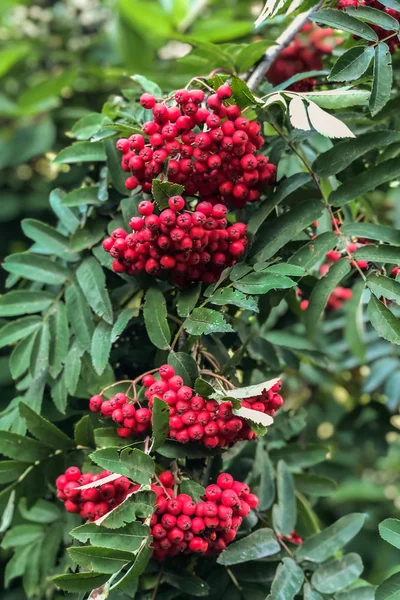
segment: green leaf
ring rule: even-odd
[[[367,314],[371,323],[381,337],[395,344],[400,345],[400,320],[379,300],[372,295],[368,305]]]
[[[67,549],[70,557],[72,561],[84,567],[88,567],[95,571],[111,574],[119,571],[122,567],[130,562],[134,559],[134,555],[130,553],[121,550],[105,548],[96,546],[85,546],[81,547],[71,547]]]
[[[145,298],[145,302],[143,310],[143,314],[148,335],[150,340],[157,348],[164,349],[168,349],[171,339],[171,334],[167,319],[167,312],[166,301],[160,289],[156,287],[150,287],[147,292]]]
[[[326,445],[313,444],[309,444],[305,447],[292,443],[280,449],[275,450],[271,450],[270,454],[272,459],[277,460],[282,459],[291,469],[296,470],[305,467],[309,467],[323,462],[326,458],[329,449]]]
[[[399,600],[400,596],[400,572],[397,572],[384,581],[381,585],[379,585],[375,593],[375,600]]]
[[[2,327],[0,329],[0,349],[8,345],[13,344],[18,341],[29,336],[40,328],[42,324],[42,320],[38,317],[32,316],[28,316],[7,323]]]
[[[112,345],[111,338],[112,327],[102,319],[98,324],[94,332],[91,345],[91,353],[92,363],[97,374],[101,376],[107,366]]]
[[[212,304],[222,306],[229,304],[248,310],[255,312],[259,312],[257,301],[253,298],[249,297],[238,291],[233,290],[230,288],[219,288],[207,299]],[[241,284],[241,281],[237,282]]]
[[[69,533],[72,537],[83,543],[89,541],[93,545],[111,549],[116,548],[123,551],[130,552],[136,552],[140,547],[142,542],[149,534],[149,527],[139,522],[134,522],[123,527],[124,528],[111,530],[105,527],[92,523],[87,523],[74,529]]]
[[[71,249],[75,252],[80,252],[91,248],[104,237],[106,226],[106,220],[98,217],[94,219],[92,218],[87,220],[84,227],[78,229],[71,238]]]
[[[354,253],[354,257],[358,260],[365,260],[377,263],[396,263],[400,262],[400,247],[395,247],[383,245],[377,246],[370,244],[360,248]]]
[[[257,263],[253,266],[255,271],[262,271],[264,272],[297,277],[301,277],[305,275],[305,270],[301,267],[296,265],[292,265],[287,263],[279,263],[268,265],[264,263]]]
[[[122,195],[126,196],[128,193],[125,183],[127,178],[130,174],[125,172],[121,167],[121,154],[116,147],[114,138],[104,140],[104,144],[107,158],[107,165],[113,187]]]
[[[353,139],[346,140],[336,143],[333,147],[319,155],[313,164],[313,168],[317,175],[324,178],[338,173],[349,166],[353,162],[371,150],[386,146],[396,142],[400,142],[400,132],[394,131],[375,131],[373,135],[369,133],[360,135]],[[372,224],[362,223],[348,223],[343,226],[344,228],[365,227],[373,226]],[[376,225],[379,228],[384,226]],[[349,235],[358,235],[356,233]]]
[[[116,341],[126,328],[130,320],[135,316],[137,316],[137,309],[130,308],[126,308],[120,312],[111,332],[111,343],[114,343]]]
[[[135,74],[130,78],[137,83],[142,87],[143,91],[151,94],[157,98],[162,98],[162,91],[160,87],[154,82],[150,80],[142,75]]]
[[[55,214],[63,224],[68,233],[73,234],[79,226],[80,222],[77,216],[74,211],[69,208],[62,205],[62,200],[66,193],[60,189],[56,189],[51,192],[49,197],[49,201],[51,208]]]
[[[11,373],[14,379],[18,379],[22,374],[26,372],[29,366],[34,343],[37,333],[36,331],[32,335],[20,341],[14,348],[11,355],[9,364]]]
[[[52,580],[58,588],[70,592],[78,592],[91,591],[98,588],[107,582],[109,576],[101,573],[93,572],[80,572],[78,573],[71,573],[55,576]]]
[[[393,77],[391,53],[387,44],[382,42],[375,47],[375,56],[373,82],[369,105],[371,115],[374,116],[383,108],[390,98]]]
[[[232,326],[226,322],[223,315],[217,311],[205,308],[196,308],[184,322],[184,328],[189,334],[198,336],[203,334],[207,335],[211,333],[222,332],[232,332],[233,330]]]
[[[54,262],[48,258],[27,252],[17,253],[11,255],[6,258],[3,264],[4,269],[12,274],[20,276],[33,281],[53,285],[58,285],[63,283],[67,280],[71,273],[67,268]]]
[[[68,258],[68,255],[70,251],[68,238],[49,225],[34,219],[23,219],[21,224],[24,234],[35,242],[42,248],[49,251],[57,256]]]
[[[346,8],[346,13],[357,18],[362,21],[368,22],[378,26],[387,31],[399,31],[399,24],[397,20],[393,17],[386,13],[378,9],[367,6],[360,6],[356,8],[350,7]]]
[[[217,563],[227,566],[244,562],[255,560],[273,555],[279,552],[280,548],[279,544],[272,530],[267,528],[263,528],[254,532],[242,539],[233,543],[217,558]]]
[[[285,276],[264,272],[254,272],[247,275],[241,279],[233,283],[233,286],[237,289],[247,294],[265,294],[274,289],[287,289],[295,286],[296,282]]]
[[[48,421],[34,411],[22,401],[19,405],[19,410],[21,417],[25,419],[29,432],[40,441],[51,448],[55,449],[66,450],[70,449],[74,447],[74,442],[56,426],[52,423]]]
[[[0,484],[4,484],[12,482],[19,478],[26,470],[29,466],[29,464],[24,462],[11,460],[2,460],[0,463]]]
[[[153,179],[152,184],[152,196],[158,207],[161,211],[162,210],[169,207],[168,202],[169,198],[176,195],[181,196],[184,191],[184,186],[177,184],[171,183],[167,181],[162,181],[158,179]]]
[[[154,472],[154,460],[148,455],[137,449],[126,448],[120,453],[118,448],[111,448],[98,449],[90,455],[91,460],[104,469],[127,476],[137,483],[144,485],[148,484]]]
[[[367,104],[370,96],[369,91],[353,89],[349,90],[344,88],[342,89],[338,89],[319,92],[307,92],[304,94],[305,98],[309,99],[322,108],[335,109],[345,108],[351,106],[358,106]]]
[[[183,352],[170,352],[168,356],[168,363],[175,369],[175,373],[183,378],[185,385],[192,387],[194,381],[195,381],[199,374],[198,366],[194,359],[188,354]]]
[[[75,282],[67,287],[65,295],[68,318],[72,329],[84,350],[90,351],[92,338],[94,330],[92,315],[82,291]]]
[[[190,479],[184,479],[180,485],[180,493],[187,494],[193,498],[196,503],[200,502],[201,498],[205,493],[205,488],[201,485],[195,481]]]
[[[197,378],[195,381],[194,385],[194,389],[197,395],[199,395],[204,398],[207,398],[216,391],[214,389],[207,381],[201,378]]]
[[[276,206],[280,204],[285,198],[304,185],[311,181],[311,177],[306,173],[297,173],[281,181],[280,181],[278,186],[270,198],[264,200],[258,209],[253,214],[250,218],[248,225],[248,233],[254,236],[262,224]]]
[[[244,81],[236,77],[232,77],[231,81],[232,95],[234,99],[236,104],[242,109],[250,106],[254,106],[258,103],[253,94]]]
[[[237,67],[239,72],[244,72],[253,67],[264,54],[265,51],[268,47],[270,45],[268,41],[263,40],[259,40],[245,45],[240,51],[235,58],[235,63]]]
[[[330,594],[341,590],[355,582],[363,571],[363,565],[360,556],[354,553],[349,553],[339,560],[335,560],[319,567],[313,574],[311,580],[312,585],[319,591],[326,594]]]
[[[212,451],[204,447],[201,447],[197,444],[187,444],[183,445],[177,442],[167,441],[164,445],[157,450],[157,453],[167,458],[190,458],[195,459],[202,458],[213,455]]]
[[[278,503],[274,505],[272,513],[274,528],[280,535],[287,536],[294,530],[296,522],[296,503],[294,483],[293,477],[284,461],[280,460],[277,466],[277,491]]]
[[[66,390],[72,395],[75,393],[81,371],[82,363],[81,359],[84,353],[84,349],[76,338],[70,347],[66,358],[64,372],[64,378],[60,380],[63,385],[65,384]],[[62,388],[58,390],[61,394]]]
[[[312,589],[311,586],[307,583],[305,583],[304,588],[304,597],[303,595],[304,600],[323,600],[323,597],[317,591]]]
[[[362,302],[365,286],[363,282],[359,282],[353,286],[352,290],[353,294],[349,301],[345,303],[345,320],[344,337],[352,353],[359,358],[362,363],[365,359],[365,354],[366,350],[364,338],[363,309]]]
[[[394,300],[400,303],[400,282],[394,279],[387,277],[383,275],[379,275],[372,273],[368,275],[366,285],[371,290],[378,299],[382,296],[390,300]]]
[[[55,299],[54,294],[45,291],[23,290],[16,290],[0,296],[0,316],[3,317],[17,316],[25,314],[30,314],[42,311],[49,307]]]
[[[352,513],[341,518],[329,527],[305,540],[302,545],[296,550],[296,559],[299,561],[307,560],[312,562],[321,563],[325,561],[346,545],[352,539],[356,536],[363,526],[365,519],[365,515],[360,513]]]
[[[258,507],[260,511],[268,510],[271,506],[275,497],[275,480],[272,462],[271,461],[269,455],[262,442],[258,442],[257,446],[253,468],[253,472],[254,476],[259,478],[259,481],[257,489],[257,494],[259,498],[259,503]]]
[[[153,550],[149,540],[141,546],[141,548],[137,554],[134,562],[127,572],[125,574],[123,578],[119,580],[118,585],[118,589],[124,588],[129,585],[129,591],[132,592],[133,584],[137,586],[139,576],[143,573],[147,566],[151,557]]]
[[[371,28],[360,21],[344,12],[328,8],[317,11],[309,17],[310,20],[319,23],[330,26],[337,29],[347,31],[354,35],[355,35],[373,42],[378,40],[378,36]]]
[[[169,430],[169,413],[170,415],[169,405],[163,400],[155,396],[153,403],[152,412],[152,449],[154,450],[163,445],[168,436]]]
[[[60,151],[56,158],[54,159],[54,163],[58,164],[88,162],[102,162],[106,160],[106,155],[103,142],[89,142],[84,141],[80,142],[77,142],[66,148]]]
[[[4,454],[6,457],[20,461],[26,462],[31,464],[36,461],[40,461],[48,457],[50,453],[49,447],[35,440],[13,433],[5,431],[0,431],[0,453]]]
[[[95,447],[94,432],[92,423],[89,415],[85,415],[75,424],[74,431],[74,438],[77,445],[88,447]]]
[[[26,498],[21,498],[18,507],[20,513],[23,519],[36,523],[40,523],[44,524],[51,523],[58,521],[63,518],[63,513],[60,507],[53,502],[55,501],[50,502],[41,498],[37,500],[34,504],[28,507]]]
[[[181,594],[192,596],[200,597],[209,595],[210,589],[209,585],[199,577],[189,573],[185,572],[174,573],[171,571],[165,571],[163,579],[170,585],[179,590]]]
[[[181,291],[179,293],[177,304],[177,312],[180,317],[188,317],[191,312],[195,307],[199,298],[201,291],[201,283],[196,283],[198,284],[193,284]]]
[[[1,547],[5,549],[18,547],[27,545],[43,537],[44,533],[43,528],[38,525],[18,525],[9,530],[8,530],[3,539],[1,545]]]
[[[264,261],[269,259],[283,247],[287,243],[297,236],[302,230],[320,217],[323,211],[323,206],[319,200],[310,200],[300,204],[288,212],[270,222],[265,223],[259,230],[253,245],[250,255],[258,261]]]
[[[313,240],[309,241],[290,257],[288,263],[300,266],[306,270],[310,270],[312,267],[323,259],[327,251],[333,248],[337,245],[337,238],[333,232],[329,231],[318,236]]]
[[[110,121],[106,116],[99,113],[91,113],[86,115],[77,121],[74,125],[71,130],[68,134],[69,136],[82,141],[88,140],[96,133],[100,130],[102,125]]]
[[[284,558],[282,562],[278,566],[275,577],[272,583],[271,590],[271,595],[274,600],[293,600],[300,590],[303,583],[304,577],[302,569],[297,565],[293,559],[289,558]]]
[[[343,258],[332,265],[327,274],[320,279],[316,284],[310,296],[308,308],[305,313],[305,322],[308,332],[311,337],[315,337],[317,332],[317,325],[321,318],[329,298],[334,289],[335,289],[346,275],[350,272],[351,268],[347,258]]]
[[[90,306],[95,313],[109,324],[113,324],[113,316],[111,304],[107,289],[105,283],[105,275],[103,270],[99,263],[93,256],[83,261],[79,266],[76,272],[77,280],[81,289],[85,296]]]
[[[55,377],[59,374],[66,359],[69,343],[69,330],[66,306],[63,302],[59,301],[56,306],[56,310],[52,314],[49,321],[51,338],[49,358],[50,370],[51,375]]]
[[[342,233],[347,236],[354,236],[381,241],[400,246],[400,233],[399,231],[388,226],[371,223],[357,223],[346,223],[341,228]]]
[[[305,494],[323,497],[328,496],[337,490],[337,485],[335,481],[327,477],[310,473],[304,473],[297,475],[293,475],[296,489]]]
[[[351,81],[360,78],[363,74],[367,70],[374,55],[374,48],[371,46],[358,46],[348,50],[342,55],[338,59],[335,63],[328,77],[329,80],[334,81]]]
[[[49,325],[47,321],[43,321],[42,326],[36,336],[32,352],[30,363],[30,372],[33,378],[37,379],[41,377],[46,377],[48,369],[49,363],[50,335]]]
[[[120,504],[114,508],[96,523],[110,529],[117,529],[122,527],[127,523],[131,523],[138,519],[145,519],[151,516],[154,512],[155,496],[154,492],[140,492],[131,494]]]
[[[69,193],[65,195],[62,201],[63,206],[71,207],[75,207],[87,205],[96,205],[100,204],[99,195],[99,188],[98,184],[93,186],[86,186],[76,189]]]
[[[352,586],[346,591],[340,592],[335,595],[335,600],[375,600],[375,593],[376,587],[371,585],[366,584],[366,582],[362,580],[358,580],[364,583],[358,587],[354,587],[358,582],[353,586]]]
[[[386,541],[396,548],[400,549],[400,519],[389,518],[382,521],[379,525],[379,532],[381,537]]]

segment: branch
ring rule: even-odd
[[[248,87],[254,92],[264,79],[266,73],[281,51],[288,46],[307,21],[309,16],[320,8],[324,0],[320,0],[318,3],[307,11],[298,15],[276,40],[276,44],[268,48],[265,53],[263,58],[253,71],[248,80]]]

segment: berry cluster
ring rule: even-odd
[[[353,294],[351,289],[340,286],[337,286],[333,291],[329,297],[327,303],[326,308],[328,311],[332,310],[336,310],[342,308],[344,303],[345,302],[351,299]],[[308,299],[303,299],[300,303],[300,309],[304,311],[308,309],[309,303]],[[302,296],[300,289],[298,295]]]
[[[277,533],[275,534],[278,538],[293,544],[296,545],[300,545],[303,543],[303,539],[299,536],[295,530],[294,530],[287,536],[283,536]]]
[[[182,552],[186,554],[195,553],[210,555],[222,552],[230,542],[234,540],[244,517],[258,505],[258,497],[251,493],[249,487],[245,484],[234,480],[230,474],[224,472],[218,476],[217,483],[207,486],[201,501],[197,503],[187,494],[179,494],[175,497],[172,489],[173,477],[171,473],[165,472],[159,476],[161,484],[166,487],[151,486],[157,495],[156,504],[157,508],[151,520],[151,533],[153,537],[154,558],[161,561],[177,555]]]
[[[95,482],[111,475],[111,472],[106,470],[99,474],[87,473],[81,473],[80,469],[75,466],[70,466],[65,473],[56,478],[57,497],[64,501],[65,508],[68,512],[75,513],[79,513],[82,518],[92,521],[103,516],[121,503],[126,498],[129,493],[134,491],[141,486],[134,484],[126,477],[122,476],[109,483],[105,483],[99,486],[81,490],[76,488]]]
[[[240,223],[228,226],[226,205],[220,204],[212,204],[206,201],[199,202],[194,210],[188,210],[186,203],[182,196],[171,196],[168,202],[169,207],[156,214],[154,203],[146,200],[140,203],[138,209],[141,216],[133,217],[130,222],[132,233],[128,234],[121,228],[117,229],[103,241],[103,248],[114,257],[113,266],[114,271],[135,275],[143,271],[156,276],[164,272],[169,272],[176,283],[182,285],[198,280],[208,283],[218,280],[223,269],[234,264],[244,252],[247,245],[246,224]]]
[[[160,379],[156,379],[152,374],[145,374],[141,382],[146,387],[145,396],[148,401],[148,408],[135,409],[134,405],[128,402],[126,394],[118,394],[110,400],[103,401],[100,395],[93,396],[89,402],[90,410],[101,413],[105,417],[110,417],[121,426],[117,430],[119,437],[128,437],[142,433],[148,429],[151,418],[151,411],[155,396],[163,400],[170,406],[169,437],[183,444],[191,441],[200,442],[209,448],[230,446],[241,440],[254,438],[255,434],[244,419],[234,415],[231,401],[219,403],[215,400],[207,400],[196,394],[192,388],[185,386],[182,378],[176,374],[172,366],[165,364],[158,369]],[[263,391],[260,395],[247,398],[241,401],[242,406],[273,416],[284,402],[279,392],[282,383],[279,381],[269,389]]]
[[[151,411],[147,408],[140,407],[136,408],[128,399],[127,395],[122,393],[118,393],[109,400],[103,400],[102,395],[95,395],[90,398],[89,405],[91,411],[101,413],[102,418],[111,417],[113,421],[119,425],[117,432],[120,437],[129,437],[133,435],[137,436],[145,432],[150,428],[151,416]]]
[[[175,92],[174,97],[159,102],[147,92],[141,96],[140,103],[147,109],[151,109],[153,118],[142,126],[143,134],[134,134],[128,139],[117,140],[117,149],[122,152],[122,169],[132,174],[126,181],[127,188],[132,190],[140,186],[145,193],[150,193],[153,179],[164,172],[165,164],[168,181],[183,185],[186,194],[193,196],[198,193],[203,199],[225,204],[231,203],[238,207],[259,199],[261,190],[275,181],[276,167],[268,162],[266,156],[257,153],[264,143],[261,133],[261,125],[256,121],[246,119],[237,105],[227,103],[232,95],[232,89],[227,83],[206,98],[204,92],[199,89],[190,90],[182,89]]]
[[[274,85],[278,85],[297,74],[313,70],[319,70],[323,69],[323,65],[322,56],[331,54],[333,49],[336,45],[341,43],[342,39],[334,38],[334,30],[330,28],[321,28],[308,22],[308,24],[304,25],[301,31],[294,39],[291,44],[282,50],[268,71],[266,77]],[[316,80],[312,78],[306,78],[289,86],[287,89],[294,91],[301,92],[311,91],[315,88]]]
[[[392,8],[383,5],[379,2],[375,0],[340,0],[337,6],[338,9],[344,10],[349,7],[356,8],[360,6],[364,6],[382,11],[400,22],[400,12]],[[394,36],[387,40],[389,34],[387,30],[380,27],[372,23],[367,23],[377,34],[379,39],[385,39],[385,41],[388,45],[391,53],[393,53],[396,48],[400,46],[400,41],[397,35],[392,35]],[[359,37],[354,36],[356,40]]]

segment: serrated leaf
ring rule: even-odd
[[[140,547],[142,542],[149,534],[149,527],[139,522],[134,522],[119,529],[115,529],[111,530],[93,523],[87,523],[74,529],[69,533],[72,537],[83,543],[89,541],[93,545],[111,549],[116,548],[119,550],[130,552],[136,552]]]
[[[196,283],[198,284],[193,284],[185,289],[180,291],[179,294],[177,304],[177,312],[180,317],[188,317],[191,312],[195,307],[199,298],[201,291],[201,283]]]
[[[369,244],[359,248],[354,254],[354,257],[358,260],[365,260],[377,263],[396,263],[400,262],[400,248],[385,245],[381,245],[377,246]]]
[[[56,309],[52,314],[49,321],[51,337],[49,358],[50,372],[52,377],[56,377],[60,372],[67,356],[69,343],[69,329],[66,306],[62,301],[57,301]]]
[[[390,300],[394,300],[400,303],[400,282],[394,279],[380,275],[372,273],[368,275],[366,285],[374,294],[378,299],[382,296]]]
[[[42,460],[48,457],[51,452],[47,446],[35,440],[10,432],[0,431],[0,452],[9,458],[29,463]]]
[[[10,273],[23,277],[30,280],[51,285],[58,285],[64,283],[71,274],[67,268],[54,262],[48,258],[27,252],[17,253],[11,255],[6,258],[3,264],[3,268]]]
[[[293,559],[289,558],[284,558],[282,562],[278,566],[275,576],[271,586],[271,595],[274,600],[293,600],[300,590],[303,583],[304,577],[302,569],[297,565]]]
[[[183,594],[197,597],[208,596],[210,591],[209,585],[199,577],[186,572],[175,573],[171,571],[166,571],[164,574],[164,580],[170,585],[179,590]]]
[[[334,28],[350,32],[352,34],[373,42],[378,41],[378,36],[371,28],[360,21],[344,12],[328,8],[324,8],[309,16],[309,20],[319,23],[330,26]]]
[[[124,171],[121,167],[121,154],[115,144],[115,139],[105,139],[103,142],[106,153],[106,163],[113,187],[115,189],[123,196],[127,195],[128,192],[125,183],[130,174]]]
[[[137,310],[132,308],[126,308],[120,312],[116,321],[112,328],[111,335],[111,343],[114,343],[125,330],[130,320],[135,316],[137,316]]]
[[[208,382],[201,378],[197,378],[194,384],[194,389],[197,395],[199,395],[204,398],[208,398],[211,394],[215,393],[214,389]]]
[[[257,301],[253,298],[245,295],[239,291],[236,291],[226,287],[217,289],[208,299],[210,303],[215,305],[222,306],[229,304],[248,310],[255,312],[259,312]]]
[[[247,107],[256,105],[257,101],[247,85],[244,81],[236,77],[232,77],[231,81],[232,95],[235,100],[235,103],[242,109]]]
[[[56,189],[51,192],[49,197],[49,201],[51,208],[55,214],[63,224],[68,233],[73,234],[79,226],[80,222],[78,217],[73,210],[69,208],[62,205],[62,200],[66,193],[60,189]]]
[[[97,374],[101,376],[107,366],[111,349],[111,336],[112,328],[109,324],[102,320],[101,320],[94,331],[91,346],[91,353],[92,363]]]
[[[347,544],[361,529],[365,520],[365,515],[360,513],[352,513],[341,518],[329,527],[305,540],[302,545],[296,550],[296,559],[299,561],[307,560],[312,562],[321,563],[328,559]]]
[[[42,325],[35,338],[30,361],[30,372],[33,378],[36,379],[43,376],[46,377],[48,369],[49,363],[50,337],[49,321],[43,321]]]
[[[110,574],[117,572],[125,565],[134,560],[134,555],[130,553],[121,550],[105,548],[96,546],[84,546],[82,547],[71,547],[67,549],[69,555],[72,561],[84,567],[90,568],[94,571]]]
[[[183,479],[179,487],[182,494],[187,494],[192,497],[195,502],[197,503],[201,501],[201,497],[205,495],[205,488],[200,484],[193,480],[189,479]]]
[[[399,31],[399,24],[396,19],[385,12],[369,6],[362,6],[362,5],[356,8],[354,7],[349,7],[346,9],[346,13],[357,18],[362,21],[368,22],[378,26],[387,31]]]
[[[158,207],[161,211],[162,210],[169,207],[168,202],[169,198],[176,195],[181,196],[184,191],[184,186],[166,181],[162,181],[158,179],[153,179],[152,184],[152,196]]]
[[[167,314],[166,301],[160,289],[156,287],[150,287],[146,293],[143,314],[148,335],[150,340],[157,348],[164,349],[168,349],[171,339],[171,334],[167,319]]]
[[[156,497],[154,492],[138,492],[127,495],[129,496],[120,504],[114,508],[108,513],[99,519],[96,520],[96,526],[101,525],[110,529],[117,529],[122,527],[127,523],[131,523],[138,519],[145,519],[151,517],[155,508],[155,501]]]
[[[86,220],[85,226],[78,229],[73,235],[70,242],[71,248],[74,252],[80,252],[91,248],[104,237],[106,226],[106,220],[99,217]]]
[[[294,96],[291,100],[289,106],[289,113],[290,121],[293,127],[299,129],[306,131],[310,131],[311,127],[308,119],[307,110],[301,96]]]
[[[363,282],[359,282],[352,287],[352,296],[348,302],[347,301],[344,308],[345,312],[345,320],[344,337],[352,353],[359,358],[362,363],[365,359],[365,353],[366,351],[364,337],[363,309],[362,302],[365,286]]]
[[[297,516],[296,507],[295,489],[293,477],[284,461],[280,460],[277,466],[277,491],[278,503],[274,505],[272,515],[274,528],[280,535],[287,536],[294,530]]]
[[[79,341],[83,349],[90,352],[94,328],[92,315],[82,291],[75,282],[67,287],[65,295],[68,319],[70,323],[72,330]]]
[[[321,108],[315,102],[309,102],[308,108],[307,110],[309,119],[315,130],[322,135],[331,138],[343,138],[350,137],[354,138],[355,134],[341,121]]]
[[[316,104],[322,108],[335,109],[345,108],[351,106],[358,106],[367,104],[370,96],[370,91],[364,90],[350,89],[345,88],[339,89],[318,92],[306,92],[304,95],[305,98],[311,100]]]
[[[89,415],[85,415],[75,424],[74,429],[74,437],[76,445],[87,447],[95,447],[94,432],[92,423]]]
[[[23,290],[18,290],[12,291],[0,296],[0,317],[20,316],[19,315],[36,313],[46,309],[51,305],[55,298],[54,294],[45,291]]]
[[[76,272],[77,279],[80,287],[93,311],[100,317],[104,319],[108,324],[113,324],[113,316],[111,304],[107,289],[105,283],[105,275],[103,270],[99,263],[93,256],[83,261],[79,266]]]
[[[176,374],[182,377],[186,386],[192,387],[193,383],[198,376],[199,372],[198,366],[194,359],[188,354],[183,352],[170,352],[168,356],[168,362],[174,369]]]
[[[372,295],[368,305],[367,313],[371,323],[381,337],[395,344],[400,345],[400,320],[379,300]]]
[[[256,237],[251,250],[251,256],[260,262],[268,260],[276,253],[287,243],[297,236],[302,230],[320,217],[323,211],[323,204],[317,200],[310,200],[300,204],[286,213],[270,222],[265,223],[259,230]]]
[[[217,311],[205,308],[196,308],[184,322],[184,328],[189,334],[198,336],[201,335],[207,335],[211,333],[222,332],[232,332],[233,330],[232,326],[226,322],[223,315]]]
[[[254,42],[250,44],[246,44],[240,51],[235,58],[235,63],[238,67],[238,71],[244,72],[252,67],[263,55],[265,51],[269,45],[269,42],[265,40],[260,40]]]
[[[38,317],[32,316],[28,316],[7,323],[0,328],[0,349],[8,345],[13,344],[18,341],[29,336],[40,328],[42,324],[42,320]]]
[[[168,436],[169,430],[169,417],[170,413],[169,406],[165,401],[157,397],[155,397],[153,401],[152,414],[152,449],[154,450],[163,445]]]
[[[217,563],[227,566],[239,563],[255,560],[273,555],[279,552],[280,548],[279,544],[272,530],[267,528],[262,528],[240,540],[233,543],[217,558]]]
[[[82,362],[81,359],[84,353],[84,351],[78,340],[75,339],[72,343],[67,355],[65,363],[63,382],[65,385],[67,391],[72,395],[75,393],[79,378],[82,366]]]
[[[247,275],[241,279],[233,283],[233,286],[237,289],[247,294],[265,294],[274,289],[287,289],[295,286],[296,282],[285,276],[271,273],[261,272],[254,272]]]
[[[337,485],[335,481],[327,477],[310,473],[302,473],[294,476],[295,487],[301,492],[313,496],[318,496],[323,497],[328,496],[337,490]]]
[[[363,74],[367,70],[374,55],[374,48],[371,46],[358,46],[348,50],[337,59],[328,77],[329,80],[334,81],[352,81],[360,78]]]
[[[106,156],[104,146],[102,142],[89,142],[84,141],[80,142],[77,142],[66,148],[60,151],[54,161],[57,164],[63,164],[68,163],[68,164],[84,162],[102,162],[106,160]]]
[[[311,580],[312,585],[319,591],[326,594],[330,594],[342,590],[356,581],[363,570],[363,565],[360,556],[354,553],[346,555],[339,560],[329,562],[325,565],[320,566],[313,574]]]
[[[51,253],[68,259],[68,255],[70,254],[69,242],[68,238],[63,235],[51,226],[36,219],[23,219],[21,222],[21,226],[24,234],[38,244],[40,247],[50,251]]]
[[[11,372],[13,379],[17,379],[23,375],[28,369],[30,364],[30,360],[37,331],[35,331],[32,335],[25,338],[18,342],[14,348],[11,355],[9,364]]]
[[[127,476],[135,482],[143,485],[147,485],[154,472],[154,460],[148,455],[137,449],[126,448],[120,452],[118,448],[106,448],[97,450],[90,455],[91,460],[104,469]]]
[[[90,591],[98,588],[107,582],[109,576],[102,573],[92,572],[79,572],[77,573],[71,573],[55,576],[52,580],[58,588],[70,592],[79,592]]]
[[[18,461],[12,460],[2,460],[0,463],[0,484],[6,484],[14,481],[20,477],[26,470],[29,466],[29,464],[25,462]],[[1,528],[0,526],[0,531],[2,531]]]
[[[70,192],[63,197],[62,202],[63,206],[71,207],[75,207],[89,205],[96,205],[100,204],[99,195],[99,188],[98,184],[93,186],[86,186],[78,188]]]
[[[55,449],[68,450],[74,447],[74,442],[64,433],[60,429],[37,413],[24,403],[22,401],[19,405],[19,411],[21,416],[25,419],[29,432],[40,441],[51,448]]]
[[[356,236],[368,239],[374,239],[372,240],[383,241],[395,245],[400,246],[400,231],[388,226],[371,223],[346,223],[341,228],[342,233],[347,236]]]
[[[322,317],[325,307],[332,292],[349,272],[351,269],[349,262],[345,257],[332,265],[327,274],[316,283],[310,296],[308,308],[305,313],[305,321],[308,332],[311,337],[315,337],[317,332],[316,326]]]
[[[143,543],[139,551],[136,556],[135,560],[129,570],[125,573],[123,578],[119,580],[118,585],[118,589],[123,589],[128,585],[131,592],[134,582],[137,586],[138,577],[143,573],[146,568],[151,556],[153,552],[153,548],[150,544],[150,538]]]
[[[375,47],[375,56],[373,82],[369,105],[371,115],[374,116],[385,106],[389,99],[392,86],[393,75],[391,54],[388,45],[382,41]]]
[[[398,600],[400,597],[400,572],[397,572],[384,581],[377,589],[374,596],[375,600]]]
[[[382,521],[379,525],[379,533],[382,539],[389,543],[396,548],[400,549],[400,519],[389,518]]]

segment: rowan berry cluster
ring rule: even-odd
[[[274,85],[278,85],[297,74],[313,70],[319,70],[323,69],[323,63],[322,59],[324,55],[330,55],[335,46],[343,40],[334,37],[334,30],[330,28],[322,28],[307,22],[303,27],[301,31],[294,39],[291,44],[282,50],[268,71],[266,77]],[[306,78],[289,86],[287,89],[294,91],[301,92],[312,91],[315,87],[317,81],[313,78]]]
[[[326,308],[329,312],[329,310],[336,310],[342,308],[344,303],[352,298],[353,293],[351,289],[340,286],[337,286],[333,291],[329,297],[327,303]],[[308,309],[309,303],[308,299],[303,299],[300,303],[300,309],[304,311]],[[301,296],[301,292],[299,295]]]
[[[283,536],[277,533],[276,534],[277,537],[282,540],[287,541],[295,545],[300,545],[303,543],[303,539],[298,535],[296,531],[293,530],[288,536]]]
[[[230,474],[224,472],[218,476],[217,483],[207,486],[200,502],[195,502],[188,494],[179,494],[175,497],[172,489],[173,477],[171,473],[165,472],[159,476],[160,481],[164,487],[151,486],[157,495],[156,504],[157,508],[151,520],[151,533],[153,537],[154,558],[161,561],[177,555],[182,552],[186,554],[195,553],[209,555],[221,553],[235,538],[244,517],[258,505],[258,497],[250,492],[249,487],[245,484],[234,480]]]
[[[168,202],[169,207],[156,214],[154,203],[146,200],[140,203],[138,209],[141,216],[133,217],[129,223],[133,232],[128,234],[121,228],[117,229],[103,241],[103,248],[115,258],[112,265],[114,271],[135,275],[143,271],[156,276],[168,271],[176,283],[182,285],[198,280],[209,283],[217,280],[225,267],[232,266],[244,252],[248,242],[246,236],[247,228],[244,223],[238,223],[228,226],[226,205],[220,204],[212,204],[206,201],[199,202],[194,211],[188,208],[183,196],[171,196]]]
[[[387,6],[384,6],[379,2],[375,0],[340,0],[337,6],[338,9],[344,10],[347,8],[357,8],[361,6],[365,6],[370,8],[377,9],[384,12],[395,19],[400,23],[400,12]],[[400,41],[397,35],[395,35],[388,39],[388,31],[370,22],[368,24],[377,34],[379,39],[385,39],[385,41],[389,47],[390,52],[393,53],[400,45]],[[358,36],[354,36],[355,39],[358,39]]]
[[[137,436],[149,430],[151,422],[151,411],[147,408],[138,406],[137,408],[129,401],[127,395],[122,393],[118,393],[109,400],[103,400],[102,395],[95,395],[90,398],[89,407],[91,411],[100,413],[103,418],[111,417],[113,421],[119,425],[117,432],[120,437],[129,437],[133,435]]]
[[[174,97],[158,102],[151,94],[145,93],[140,98],[141,105],[152,111],[152,120],[142,126],[143,135],[135,134],[128,139],[117,140],[117,149],[122,152],[122,169],[132,174],[126,181],[127,188],[132,190],[140,186],[145,193],[151,193],[152,181],[166,169],[168,181],[183,185],[186,194],[193,196],[198,193],[202,198],[213,203],[232,204],[237,207],[243,207],[246,203],[258,200],[262,189],[275,181],[276,167],[268,162],[267,156],[257,153],[264,143],[260,124],[243,116],[240,108],[229,100],[232,96],[232,89],[228,84],[224,84],[206,98],[204,91],[197,89],[192,90],[182,89],[175,92]]]
[[[85,489],[77,489],[80,487],[100,480],[111,475],[110,471],[105,470],[99,474],[88,473],[82,473],[80,469],[75,466],[70,466],[65,473],[56,478],[57,497],[64,501],[65,508],[68,512],[80,514],[82,518],[93,521],[105,515],[118,505],[126,498],[128,494],[138,489],[140,486],[131,482],[127,477],[122,476],[109,483],[105,483],[97,487],[93,487]]]

